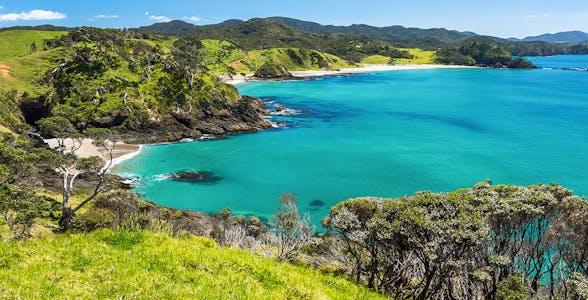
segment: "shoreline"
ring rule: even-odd
[[[329,76],[352,74],[356,74],[376,72],[392,71],[413,70],[438,69],[452,69],[475,68],[480,68],[475,66],[455,65],[425,64],[402,64],[400,65],[365,65],[361,67],[349,68],[343,68],[335,70],[315,70],[293,71],[289,71],[293,77],[304,78],[310,77]],[[221,78],[224,82],[236,86],[251,81],[273,81],[255,77],[254,74],[247,74],[245,75],[236,75],[231,77],[225,76],[221,76]]]
[[[112,162],[108,169],[110,169],[124,161],[138,155],[143,148],[143,145],[129,144],[122,142],[116,142],[115,146],[112,152]],[[93,144],[93,140],[89,138],[85,138],[81,140],[81,144],[79,148],[75,153],[79,158],[87,158],[95,156],[100,158],[106,162],[108,159],[108,155],[103,148]],[[58,141],[55,139],[44,139],[44,141],[50,148],[54,149],[58,147]],[[65,144],[66,148],[71,148],[74,142],[70,139],[66,139]]]
[[[450,69],[473,68],[477,68],[472,66],[450,65],[424,64],[405,64],[401,65],[366,65],[362,67],[354,68],[344,68],[337,70],[318,70],[296,71],[289,71],[295,77],[305,77],[328,76],[350,74],[378,72],[391,71],[414,70],[437,69]]]
[[[128,152],[117,157],[114,157],[109,168],[109,171],[117,165],[138,155],[142,150],[144,145],[133,145],[131,146],[136,146],[138,147],[134,150],[129,150]],[[132,145],[130,144],[123,144],[126,145]]]

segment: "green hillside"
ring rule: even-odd
[[[271,260],[241,250],[219,247],[212,240],[191,236],[176,239],[164,233],[142,232],[117,232],[104,230],[85,234],[54,235],[27,241],[15,241],[0,244],[0,293],[7,298],[47,299],[82,298],[184,299],[188,298],[209,299],[384,299],[384,297],[341,278],[323,274],[317,271]]]
[[[0,106],[7,106],[0,113],[0,124],[13,129],[20,120],[34,126],[39,119],[54,116],[66,117],[80,132],[91,127],[110,128],[126,132],[145,132],[144,128],[150,128],[149,133],[132,138],[155,141],[176,140],[186,137],[197,137],[203,133],[223,134],[228,132],[255,130],[269,126],[262,118],[260,101],[241,97],[234,87],[223,83],[214,73],[208,71],[207,65],[214,65],[202,50],[205,46],[198,40],[187,38],[173,38],[165,39],[124,30],[85,28],[79,28],[66,35],[45,42],[46,48],[27,55],[10,57],[0,64]]]
[[[397,64],[435,64],[436,55],[436,51],[429,51],[416,48],[402,48],[399,50],[405,50],[413,57],[408,59],[404,58],[399,58],[393,60]]]
[[[55,38],[67,34],[67,32],[61,31],[50,31],[28,30],[14,30],[10,31],[6,31],[0,32],[0,62],[11,57],[27,55],[31,53],[31,44],[34,43],[39,51],[43,48],[43,40]]]
[[[299,48],[274,48],[263,50],[252,50],[247,52],[241,49],[232,43],[224,40],[205,39],[201,41],[205,51],[205,60],[207,68],[219,75],[224,75],[230,72],[230,69],[237,73],[254,73],[268,61],[284,67],[289,71],[302,70],[335,69],[353,67],[354,65],[337,56],[309,49]]]
[[[421,64],[436,64],[435,60],[436,56],[435,51],[429,51],[416,48],[398,48],[398,50],[405,51],[410,54],[410,58],[392,58],[388,56],[378,55],[372,55],[364,58],[361,62],[363,64]]]
[[[260,68],[265,62],[270,61],[278,65],[283,65],[286,69],[291,71],[306,70],[333,69],[354,67],[354,65],[336,56],[326,53],[322,53],[315,50],[295,48],[274,48],[266,50],[257,50],[249,51],[246,58],[242,60],[234,62],[231,64],[241,71],[254,71]]]

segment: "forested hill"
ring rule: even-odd
[[[398,25],[394,26],[378,27],[362,24],[355,24],[347,26],[322,25],[317,23],[304,21],[285,17],[270,17],[269,19],[275,20],[299,30],[307,32],[324,33],[342,33],[354,35],[360,35],[379,40],[400,42],[428,38],[434,38],[442,42],[449,43],[460,42],[476,34],[469,32],[462,32],[440,28],[423,29],[417,28],[408,28]]]
[[[482,38],[489,40],[516,56],[534,56],[564,54],[583,54],[588,53],[588,48],[586,44],[576,43],[577,37],[565,43],[553,43],[549,40],[528,38],[524,40],[508,39],[478,35],[471,32],[462,32],[440,28],[424,29],[395,26],[378,27],[362,24],[358,24],[347,26],[322,25],[318,23],[283,17],[272,17],[268,18],[256,18],[246,21],[232,19],[218,24],[199,26],[181,21],[173,21],[166,23],[159,23],[139,28],[137,30],[170,35],[187,34],[203,38],[226,39],[244,48],[282,47],[286,45],[292,47],[302,46],[322,50],[353,61],[356,57],[346,57],[341,49],[343,45],[359,41],[363,44],[372,43],[386,43],[393,47],[408,48],[419,48],[427,50],[433,50],[455,48],[468,42]]]

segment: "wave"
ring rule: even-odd
[[[163,181],[168,180],[172,177],[171,176],[170,174],[157,174],[159,175],[154,175],[153,178],[154,181]]]

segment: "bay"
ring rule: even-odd
[[[587,157],[588,149],[588,72],[553,69],[534,70],[454,69],[407,70],[333,77],[321,77],[313,80],[282,82],[253,82],[238,87],[242,94],[257,96],[273,104],[279,103],[300,113],[285,117],[274,117],[273,121],[284,123],[286,127],[255,133],[230,136],[220,140],[145,146],[139,155],[118,165],[114,172],[122,176],[140,178],[140,183],[133,191],[159,204],[181,209],[192,209],[209,213],[228,207],[236,214],[255,215],[266,219],[277,208],[280,195],[287,191],[298,195],[301,209],[309,213],[317,226],[333,205],[348,198],[364,196],[397,197],[423,190],[438,192],[473,186],[476,182],[490,179],[497,184],[559,183],[582,195],[588,193]],[[182,170],[209,171],[223,179],[217,182],[201,184],[169,180],[167,175]],[[588,65],[588,56],[565,56],[559,65]],[[545,58],[529,58],[537,64]]]

